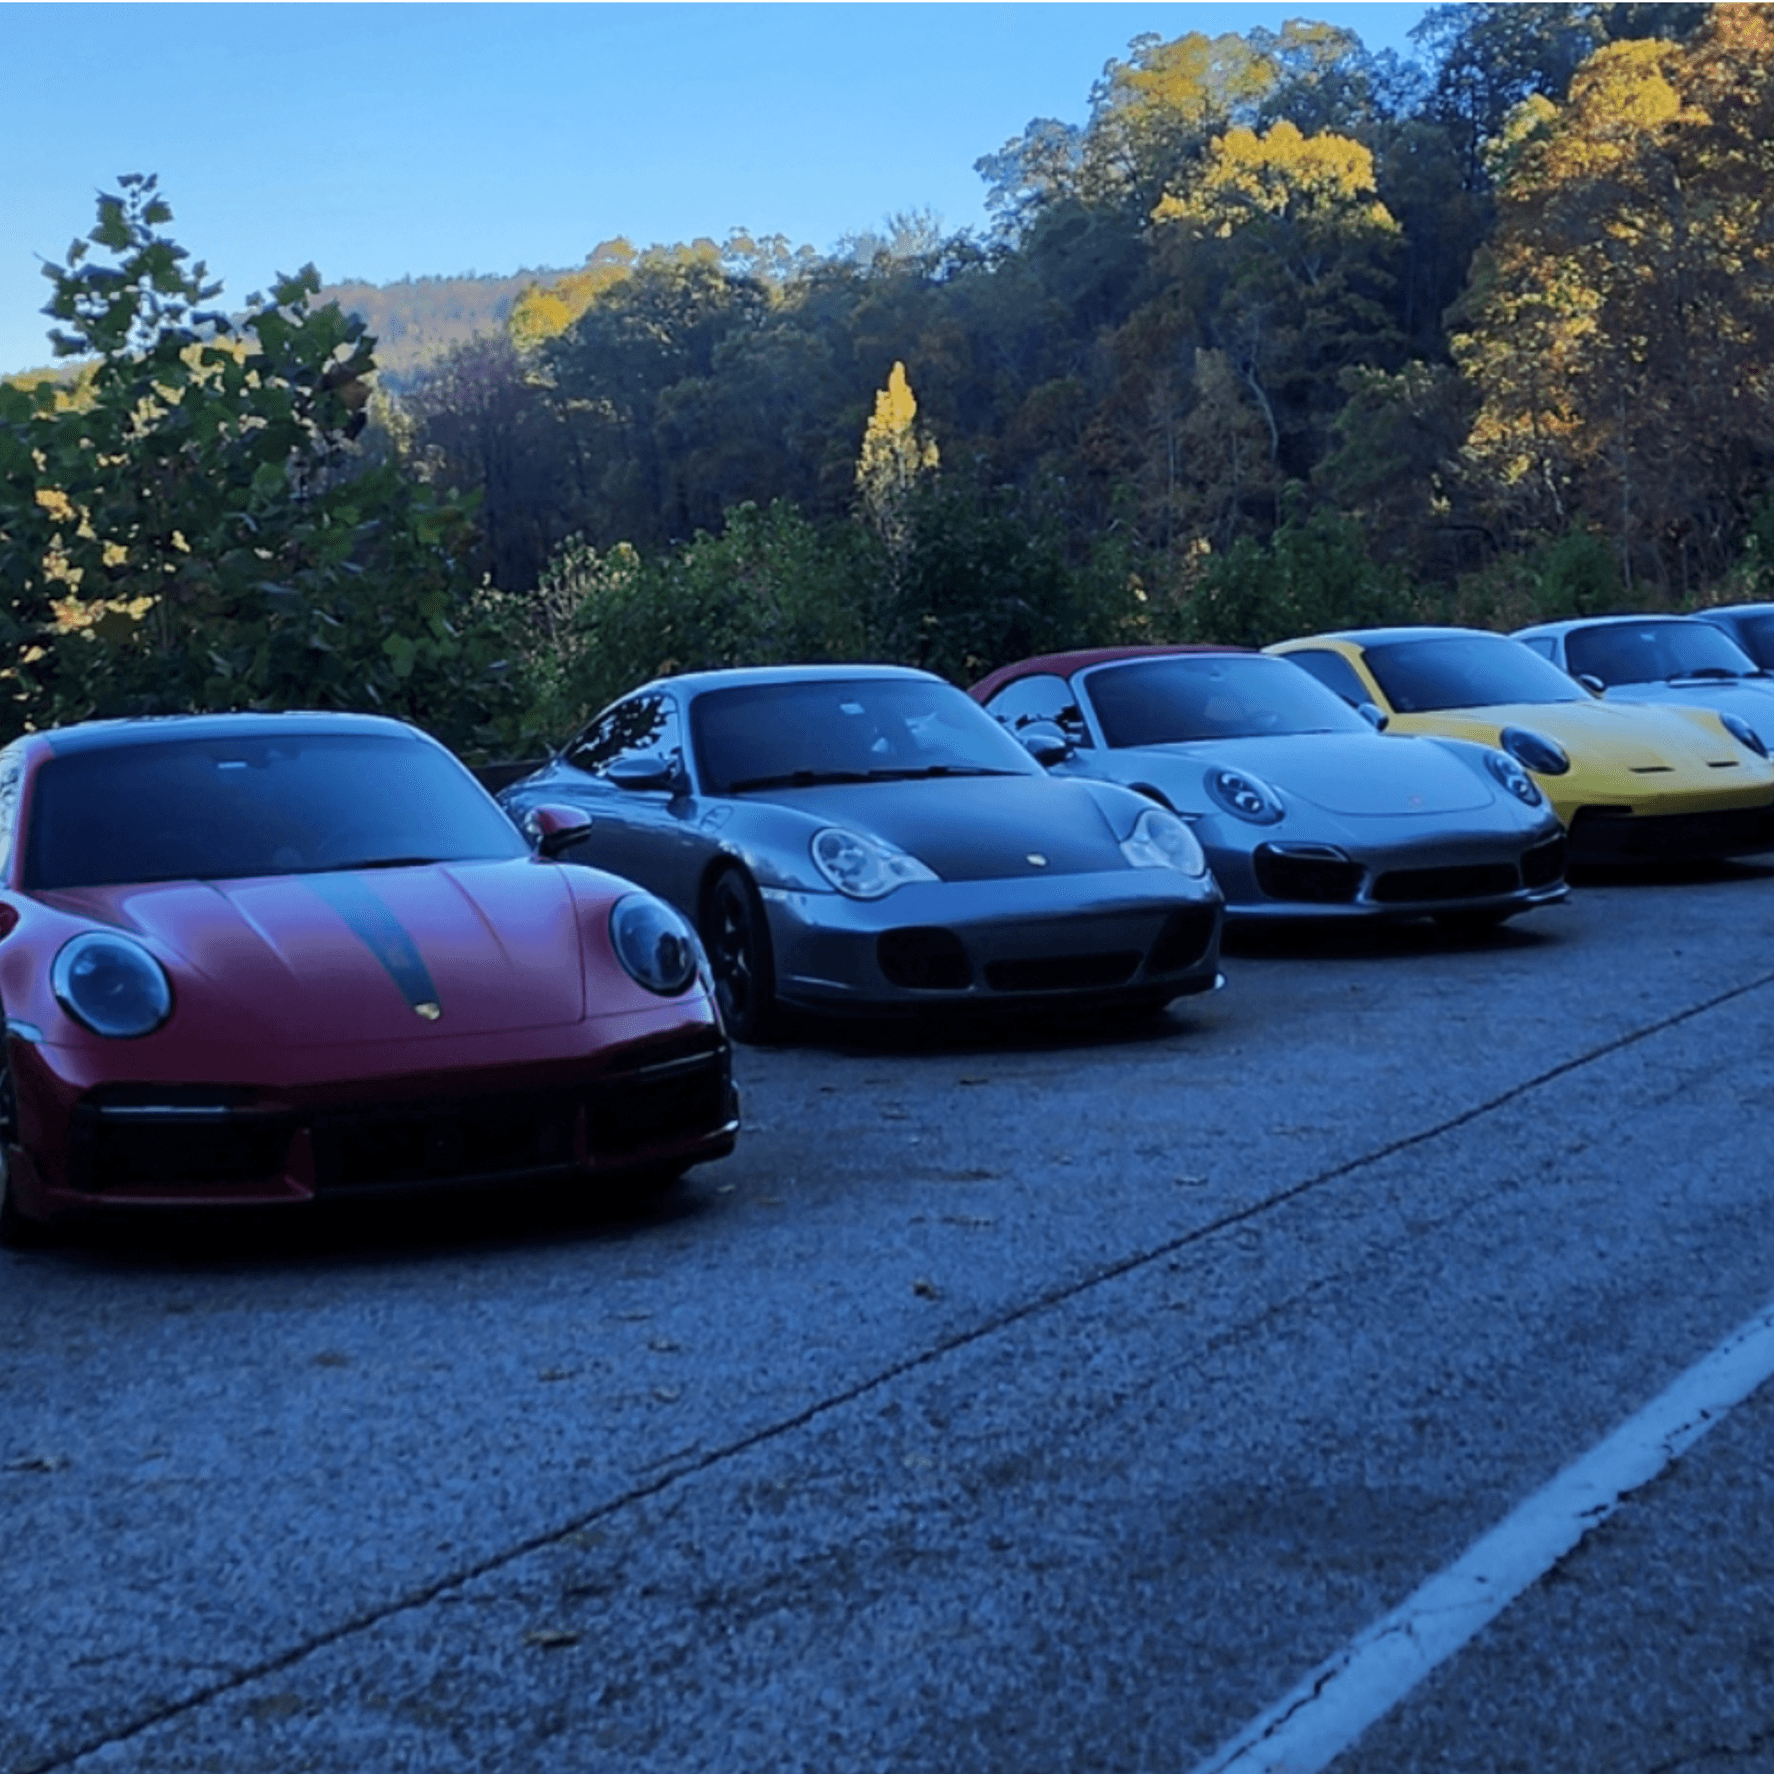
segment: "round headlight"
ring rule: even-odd
[[[1120,844],[1123,852],[1133,867],[1169,867],[1198,878],[1207,872],[1207,860],[1200,844],[1184,821],[1162,808],[1150,808],[1141,813],[1130,836]]]
[[[1236,816],[1251,823],[1266,825],[1277,823],[1283,818],[1283,808],[1275,791],[1250,774],[1227,769],[1210,769],[1206,775],[1206,785],[1209,792],[1222,807]]]
[[[51,986],[57,1000],[68,1014],[94,1033],[111,1038],[127,1039],[147,1035],[160,1027],[172,1013],[173,1001],[170,984],[159,962],[140,945],[124,937],[90,931],[74,937],[60,949],[51,968]]]
[[[842,894],[859,899],[879,899],[905,883],[936,881],[936,874],[916,858],[878,839],[841,828],[822,828],[811,840],[811,858],[823,877]]]
[[[675,996],[685,991],[697,977],[702,958],[700,946],[692,929],[676,911],[651,895],[635,894],[621,898],[611,910],[609,927],[611,946],[621,964],[636,982],[660,996]]]
[[[1721,711],[1719,719],[1730,734],[1758,757],[1769,758],[1769,748],[1756,729],[1736,714]]]
[[[1502,730],[1498,740],[1503,749],[1528,770],[1544,775],[1562,775],[1570,769],[1570,758],[1558,744],[1545,736],[1527,729],[1510,727]]]
[[[1484,755],[1487,767],[1496,781],[1516,798],[1528,806],[1536,807],[1542,804],[1544,797],[1529,775],[1514,759],[1499,751],[1487,750]]]

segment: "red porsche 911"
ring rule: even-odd
[[[696,936],[671,907],[617,877],[540,858],[463,766],[436,742],[395,720],[343,714],[246,714],[103,722],[26,735],[0,751],[0,1004],[6,1036],[0,1082],[0,1241],[17,1243],[78,1212],[263,1205],[453,1184],[664,1179],[732,1150],[738,1125],[728,1049]]]

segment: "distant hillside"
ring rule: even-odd
[[[407,277],[385,286],[350,280],[325,286],[320,293],[320,302],[337,301],[344,310],[362,317],[377,342],[376,359],[384,380],[396,388],[429,361],[475,335],[502,330],[517,296],[532,283],[550,282],[565,273],[538,268],[504,276],[479,275]]]

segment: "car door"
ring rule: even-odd
[[[607,710],[569,747],[562,762],[583,777],[590,792],[581,797],[593,816],[592,833],[574,857],[619,874],[681,905],[692,904],[703,845],[695,830],[699,804],[691,792],[684,760],[682,720],[677,698],[668,691],[651,689],[624,699]]]

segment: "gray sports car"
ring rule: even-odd
[[[1723,626],[1678,615],[1644,614],[1586,618],[1537,625],[1516,631],[1514,636],[1596,693],[1618,702],[1656,702],[1713,709],[1736,738],[1765,757],[1774,743],[1774,676],[1756,662]]]
[[[1559,820],[1525,770],[1502,751],[1463,740],[1382,735],[1379,710],[1358,711],[1287,660],[1227,647],[1137,647],[1048,655],[1001,668],[973,688],[972,696],[1060,773],[1124,783],[1184,816],[1205,848],[1233,918],[1434,917],[1451,925],[1482,927],[1565,897],[1563,832]]]
[[[919,1006],[1084,1004],[1149,1008],[1217,986],[1223,899],[1185,822],[1121,786],[1054,779],[958,689],[927,673],[888,666],[812,666],[706,672],[653,681],[610,706],[541,770],[504,791],[501,802],[540,848],[626,876],[679,906],[700,929],[729,1031],[744,1041],[768,1038],[784,1005],[827,1010]]]

